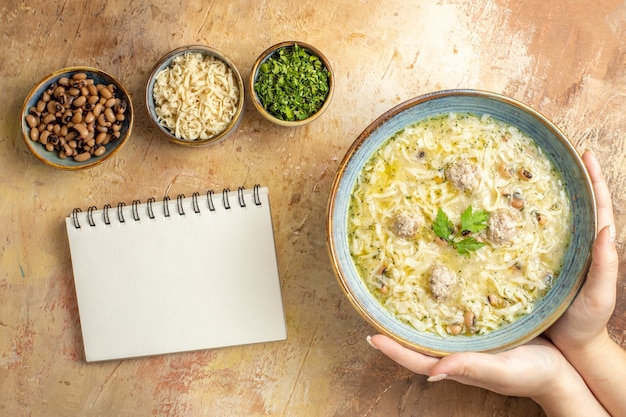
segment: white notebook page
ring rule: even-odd
[[[104,224],[104,209],[77,212],[66,219],[86,360],[99,361],[287,339],[267,187],[258,187],[256,201],[252,189],[212,194],[211,201],[215,210],[211,211],[207,196],[190,197],[137,205],[126,205],[121,208],[123,223],[118,218],[118,206],[112,206],[107,212],[110,224]],[[170,214],[168,218],[164,216],[164,203]],[[224,195],[230,208],[224,208]],[[179,214],[179,207],[185,214]]]

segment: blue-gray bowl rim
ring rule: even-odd
[[[590,265],[590,252],[597,230],[597,209],[591,181],[582,159],[570,141],[550,120],[534,109],[512,98],[493,92],[471,89],[456,89],[432,92],[402,102],[379,116],[360,134],[347,151],[337,170],[331,189],[328,203],[326,233],[328,250],[335,275],[344,293],[358,313],[375,329],[411,349],[434,356],[444,356],[451,353],[467,351],[498,352],[516,347],[540,335],[562,315],[580,290]],[[516,126],[533,138],[561,172],[572,206],[572,239],[560,277],[546,296],[536,302],[533,312],[508,325],[484,335],[442,337],[430,333],[420,332],[393,318],[367,290],[352,263],[346,243],[347,204],[356,176],[373,151],[400,129],[424,118],[453,111],[480,114],[488,114],[497,119]]]

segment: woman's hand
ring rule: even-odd
[[[616,300],[616,285],[618,270],[618,257],[614,242],[615,236],[615,230],[612,203],[608,187],[602,175],[599,164],[591,152],[584,152],[583,159],[592,180],[596,200],[598,215],[598,230],[600,230],[592,251],[592,261],[586,281],[579,294],[565,313],[547,332],[548,337],[561,349],[588,346],[605,342],[607,337],[606,326],[614,309]]]
[[[505,395],[532,397],[543,394],[545,390],[553,384],[554,375],[562,374],[569,366],[559,351],[550,343],[542,338],[538,338],[518,348],[497,354],[479,353],[458,353],[440,358],[423,355],[403,347],[386,336],[376,335],[369,339],[371,345],[379,350],[399,364],[416,373],[431,376],[427,379],[432,382],[444,379],[450,379],[465,384],[481,387],[500,394]]]
[[[615,230],[612,204],[608,187],[604,179],[597,161],[590,152],[585,152],[583,159],[591,177],[596,198],[598,213],[598,227],[600,231],[593,246],[591,266],[585,283],[576,299],[564,314],[546,334],[575,368],[598,399],[612,415],[626,416],[626,399],[623,388],[623,380],[626,375],[626,352],[611,339],[606,326],[615,306],[616,290],[619,260],[615,244]]]
[[[480,387],[504,395],[530,397],[541,405],[548,416],[597,416],[608,415],[589,390],[580,376],[553,344],[541,337],[514,349],[496,354],[467,352],[454,354],[440,358],[432,357],[407,349],[384,335],[376,335],[367,339],[371,345],[399,364],[416,373],[429,376],[428,380],[433,382],[445,379],[453,380],[464,384]]]

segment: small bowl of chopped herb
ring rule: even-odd
[[[282,126],[292,127],[299,126],[309,123],[318,118],[330,104],[334,88],[334,76],[328,59],[316,48],[306,43],[294,41],[285,41],[272,46],[263,52],[256,60],[250,74],[250,91],[253,104],[263,117],[272,122]]]

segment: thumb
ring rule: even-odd
[[[479,353],[468,352],[453,354],[442,358],[431,370],[432,377],[428,381],[435,381],[443,379],[450,379],[468,385],[477,386],[491,390],[498,385],[499,381],[504,373],[503,364],[495,355],[484,353]]]
[[[432,367],[430,381],[435,381],[443,379],[450,379],[460,383],[480,387],[504,395],[531,396],[537,388],[537,383],[542,377],[531,370],[553,369],[554,357],[548,353],[553,349],[551,344],[542,338],[538,338],[512,350],[502,352],[497,354],[469,352],[453,354],[443,358]]]

